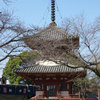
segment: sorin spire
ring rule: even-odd
[[[51,0],[51,18],[52,22],[56,23],[55,22],[55,0]]]

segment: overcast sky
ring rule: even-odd
[[[8,5],[8,6],[3,3],[2,0],[0,0],[0,11],[1,9],[3,10],[5,9],[9,11],[9,12],[13,12],[15,18],[17,18],[22,21],[24,25],[28,26],[33,24],[34,25],[41,27],[48,26],[51,21],[51,17],[50,13],[51,5],[50,7],[51,0],[12,0],[13,2]],[[81,14],[85,14],[84,15],[89,22],[94,21],[94,19],[100,16],[100,0],[56,0],[56,22],[58,25],[62,24],[62,20],[66,19],[64,18],[69,18],[81,15]],[[0,72],[0,78],[1,76],[1,70]],[[2,64],[3,66],[5,65],[3,64]]]

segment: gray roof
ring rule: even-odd
[[[70,49],[71,51],[72,47],[76,49],[77,48],[79,47],[79,37],[77,35],[71,34],[66,33],[65,31],[60,28],[56,27],[58,26],[51,26],[53,25],[50,26],[45,29],[44,29],[38,33],[31,35],[26,36],[21,39],[29,46],[27,47],[29,47],[34,50],[38,50],[43,52],[45,56],[52,54],[50,55],[54,56],[52,55],[57,56],[61,56],[63,52],[64,52],[69,49]],[[73,39],[74,41],[70,40]],[[75,41],[75,43],[73,42]]]
[[[59,28],[56,26],[50,26],[44,29],[38,33],[35,34],[30,37],[30,39],[34,40],[35,41],[39,40],[37,41],[41,40],[48,41],[52,41],[55,40],[53,41],[57,40],[57,41],[61,40],[65,40],[71,38],[75,38],[79,36],[73,34],[69,34],[65,32],[65,31],[60,28]],[[26,38],[27,38],[27,37],[26,36]]]
[[[79,72],[84,70],[81,68],[74,68],[76,69],[70,68],[64,65],[50,66],[45,66],[37,64],[35,64],[29,67],[16,68],[15,71],[15,72],[26,73],[60,73],[73,72]]]

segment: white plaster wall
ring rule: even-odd
[[[43,95],[43,91],[36,91],[36,96],[41,95]]]
[[[69,95],[69,91],[61,91],[60,93],[61,97],[64,97]]]

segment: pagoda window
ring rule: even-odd
[[[56,80],[56,78],[53,78],[53,80]]]
[[[60,86],[60,90],[65,90],[69,89],[69,88],[68,84],[64,84],[63,82]]]
[[[35,78],[35,80],[42,80],[42,78]]]
[[[46,78],[46,80],[50,80],[50,78]]]
[[[39,80],[42,80],[42,78],[39,78]]]
[[[60,80],[69,80],[66,78],[60,78]]]

